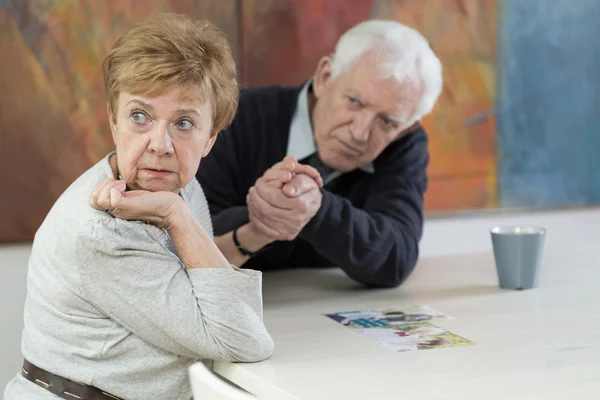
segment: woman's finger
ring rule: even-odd
[[[122,196],[128,198],[132,198],[141,196],[146,194],[149,193],[148,191],[144,190],[129,190],[131,191],[126,191],[122,192]]]
[[[110,198],[112,210],[112,213],[116,213],[120,212],[120,208],[125,206],[124,205],[122,199],[123,199],[122,192],[119,187],[113,187],[110,191]]]
[[[117,180],[113,178],[107,178],[95,186],[95,187],[92,193],[92,196],[97,196],[104,187],[112,182],[116,181]]]
[[[112,207],[110,195],[111,195],[111,190],[118,187],[125,191],[125,182],[121,180],[114,180],[116,181],[110,182],[103,187],[100,191],[97,196],[96,201],[100,206],[106,209],[111,209]]]
[[[98,200],[99,194],[105,186],[114,181],[116,180],[113,178],[108,178],[96,185],[92,193],[90,201],[90,205],[95,208],[99,208]]]

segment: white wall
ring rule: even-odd
[[[11,245],[0,245],[0,269],[1,273],[0,288],[0,397],[3,392],[7,382],[14,377],[21,368],[22,362],[20,347],[20,339],[23,326],[23,310],[25,297],[27,265],[31,249],[30,244],[13,244]]]
[[[474,216],[462,216],[458,218],[429,218],[425,224],[423,238],[421,242],[421,256],[426,257],[486,251],[491,251],[490,228],[499,225],[532,225],[544,227],[547,231],[546,245],[550,246],[583,241],[588,242],[600,242],[600,208],[590,208],[578,210],[512,213],[505,212],[495,214],[491,213]]]
[[[421,244],[421,256],[426,257],[486,251],[491,250],[489,229],[496,225],[530,224],[544,227],[548,229],[546,246],[563,245],[570,242],[584,241],[588,242],[597,241],[600,245],[600,209],[589,209],[587,210],[559,211],[522,214],[506,214],[484,215],[455,218],[431,218],[426,221],[424,235]],[[1,337],[0,360],[0,393],[2,393],[7,382],[19,371],[22,360],[20,350],[20,340],[23,323],[22,319],[25,294],[27,264],[30,252],[30,244],[20,244],[18,245],[0,245],[0,270],[2,274],[0,281],[0,332]]]

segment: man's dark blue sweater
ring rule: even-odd
[[[423,227],[423,195],[427,186],[426,169],[429,161],[427,136],[420,126],[394,141],[373,161],[374,173],[368,173],[359,169],[342,175],[329,183],[322,189],[322,205],[317,213],[295,240],[276,242],[246,262],[244,268],[263,270],[289,267],[339,266],[353,279],[367,286],[380,287],[395,287],[402,283],[413,270],[418,258],[418,247]],[[241,90],[239,108],[231,126],[221,133],[209,155],[202,162],[197,177],[205,192],[209,204],[216,236],[222,235],[248,222],[248,214],[245,200],[249,189],[266,170],[283,159],[286,154],[291,122],[301,87],[295,88],[272,86]]]

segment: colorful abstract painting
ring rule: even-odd
[[[231,40],[237,58],[238,5],[235,0],[204,1],[184,0],[165,1],[161,0],[58,0],[50,1],[28,0],[1,0],[0,8],[0,174],[3,184],[0,206],[6,212],[0,213],[0,242],[32,239],[35,232],[52,205],[71,182],[113,148],[106,113],[106,100],[101,73],[101,63],[116,39],[133,23],[155,12],[171,11],[211,20],[220,26]]]
[[[428,213],[506,207],[531,206],[535,207],[584,205],[600,203],[600,159],[594,154],[599,147],[600,103],[599,55],[600,1],[582,0],[549,4],[546,0],[111,0],[0,0],[0,175],[4,184],[0,201],[0,241],[30,240],[54,201],[73,180],[112,148],[107,121],[100,65],[115,39],[131,24],[157,11],[173,11],[216,22],[231,40],[242,86],[275,84],[298,85],[310,77],[320,56],[332,53],[337,38],[352,25],[370,18],[394,19],[422,31],[444,65],[444,89],[434,112],[422,122],[430,135],[430,182],[425,201]]]

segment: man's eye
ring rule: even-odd
[[[362,103],[359,100],[351,96],[347,96],[348,101],[353,104],[355,105],[359,105]]]
[[[388,118],[382,117],[382,120],[385,125],[390,127],[394,127],[395,125],[394,121]]]
[[[188,130],[190,129],[194,126],[192,121],[188,119],[182,119],[178,121],[177,122],[177,127],[182,130]]]
[[[136,111],[132,112],[130,117],[132,121],[138,124],[142,124],[148,122],[148,116],[144,113],[140,111]]]

